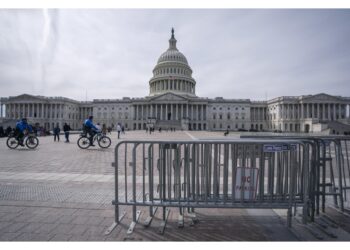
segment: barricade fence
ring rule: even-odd
[[[242,139],[238,140],[203,140],[181,141],[122,141],[115,148],[115,198],[113,202],[115,206],[115,221],[106,233],[110,233],[126,213],[120,211],[120,206],[132,206],[132,222],[127,233],[132,232],[140,216],[141,211],[137,207],[149,207],[149,214],[144,223],[145,227],[149,225],[158,207],[162,207],[163,233],[170,207],[178,208],[179,214],[179,225],[183,225],[183,214],[186,209],[192,215],[196,208],[278,208],[287,210],[287,225],[291,227],[292,208],[302,207],[304,224],[313,215],[314,201],[315,172],[316,152],[317,148],[312,141],[291,139],[270,140],[262,139]]]
[[[301,139],[313,141],[317,147],[316,150],[315,175],[314,198],[316,213],[319,214],[320,209],[325,213],[326,202],[331,205],[333,205],[338,208],[343,212],[350,209],[350,201],[349,203],[350,195],[350,170],[349,149],[350,137],[346,136],[336,136],[314,135],[306,134],[304,135],[287,136],[271,135],[268,136],[264,135],[244,135],[240,138],[261,139],[273,139],[280,140],[281,138],[290,139]]]

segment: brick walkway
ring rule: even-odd
[[[30,150],[23,148],[11,150],[6,147],[6,138],[0,138],[0,241],[7,241],[145,241],[233,241],[292,240],[304,239],[285,227],[284,211],[280,217],[274,210],[217,209],[196,209],[198,223],[193,223],[191,218],[185,214],[185,223],[184,228],[177,228],[178,212],[176,208],[171,208],[168,222],[164,235],[158,234],[158,229],[161,222],[161,209],[158,210],[150,228],[144,228],[141,224],[137,224],[133,234],[127,235],[127,230],[131,221],[131,213],[130,208],[123,208],[127,213],[122,222],[109,236],[103,234],[114,221],[114,208],[111,204],[114,193],[114,168],[110,167],[114,159],[114,147],[118,141],[115,133],[112,133],[112,147],[104,150],[98,147],[82,150],[77,147],[76,143],[78,135],[71,136],[71,143],[64,143],[63,135],[60,142],[54,142],[52,137],[40,137],[40,146],[35,150]],[[156,132],[150,136],[143,131],[133,131],[121,136],[125,139],[175,139],[216,138],[223,137],[222,133],[208,132]],[[139,222],[143,221],[148,215],[147,209],[143,209]],[[238,137],[238,134],[230,134],[231,137]]]

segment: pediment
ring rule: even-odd
[[[343,101],[343,99],[336,96],[332,96],[327,94],[321,93],[322,94],[318,94],[304,98],[305,101],[320,101],[324,102],[329,101]]]
[[[24,102],[33,102],[38,101],[42,102],[47,100],[44,100],[44,98],[42,98],[35,96],[27,94],[21,94],[23,95],[19,95],[14,97],[10,97],[9,101]]]
[[[173,102],[180,101],[188,101],[188,99],[182,96],[171,93],[167,93],[159,96],[156,96],[151,98],[151,101],[169,101]]]

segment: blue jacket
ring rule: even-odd
[[[16,128],[20,130],[22,132],[26,129],[30,132],[32,132],[32,128],[28,123],[21,121],[20,121],[16,123]]]
[[[86,119],[84,123],[84,125],[88,128],[98,131],[98,128],[94,125],[90,119]]]

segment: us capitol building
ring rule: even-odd
[[[91,102],[83,102],[61,97],[53,97],[35,96],[27,94],[0,98],[0,125],[10,124],[14,127],[15,121],[23,117],[27,117],[30,123],[52,130],[57,122],[61,127],[66,122],[74,129],[81,129],[83,120],[92,114],[94,118],[94,122],[113,127],[118,123],[122,123],[127,130],[140,130],[148,127],[163,128],[172,128],[188,130],[209,130],[213,131],[224,130],[246,130],[269,131],[298,132],[321,132],[331,134],[341,134],[350,132],[350,122],[349,113],[350,97],[333,96],[326,94],[295,96],[284,96],[265,101],[253,101],[249,99],[226,99],[219,97],[213,99],[200,97],[196,95],[197,82],[192,77],[192,70],[186,58],[177,48],[173,28],[169,43],[169,47],[159,58],[153,70],[153,76],[149,82],[149,95],[143,98],[135,98],[125,97],[121,99],[95,99]]]

